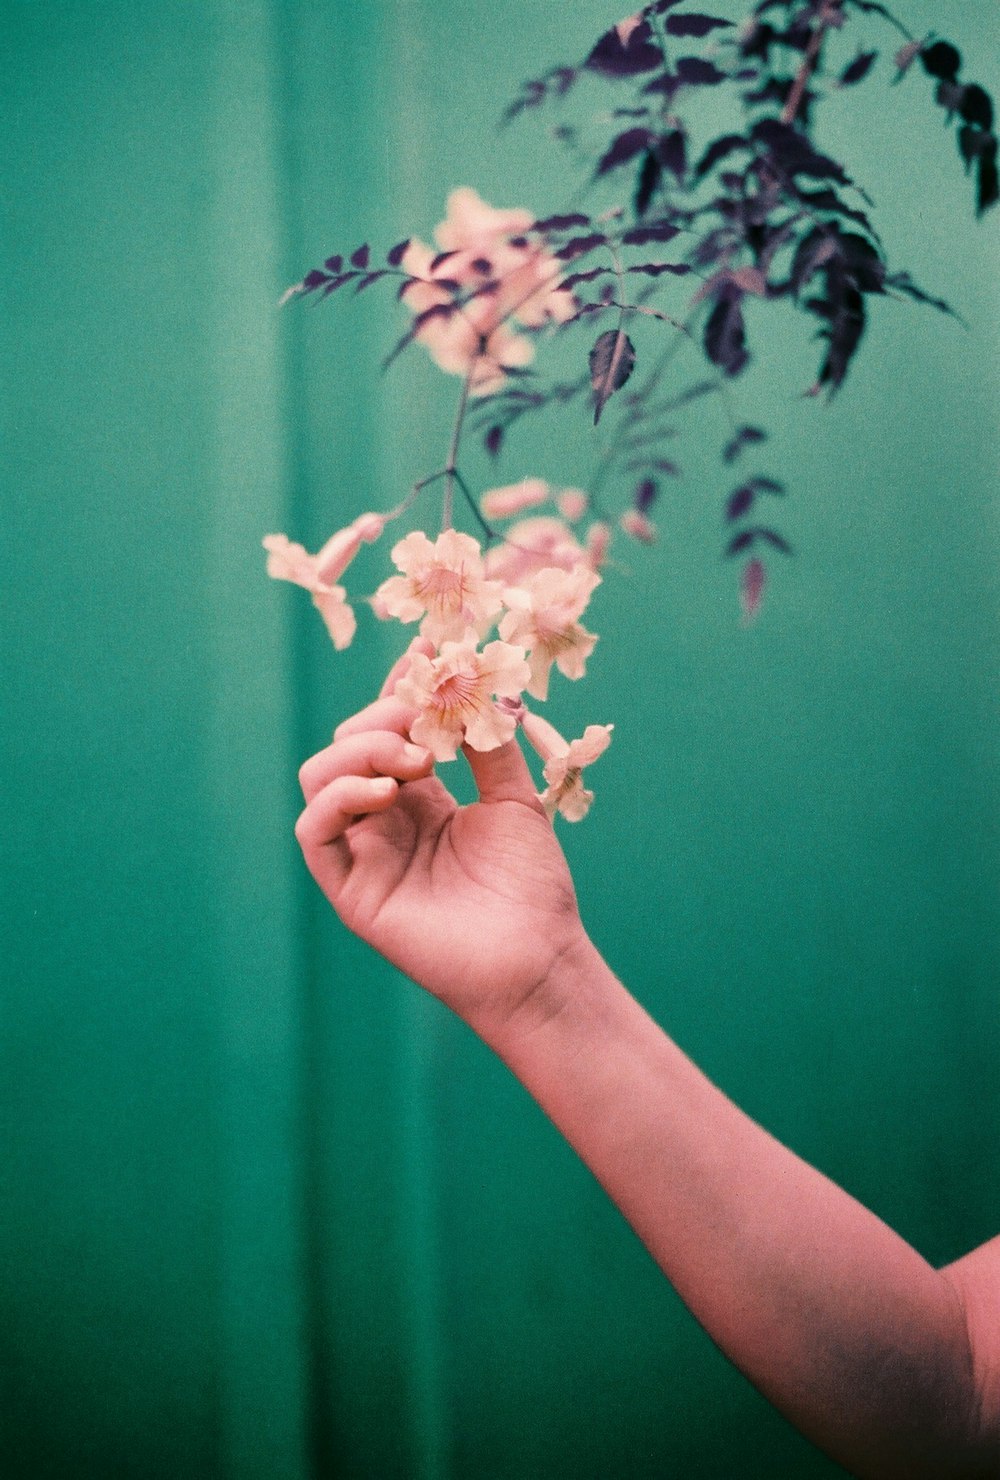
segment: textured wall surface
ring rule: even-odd
[[[365,618],[355,647],[335,655],[304,597],[265,582],[259,537],[278,528],[311,546],[363,508],[386,507],[443,458],[456,390],[422,356],[377,370],[401,323],[389,297],[274,309],[282,288],[332,251],[430,233],[454,184],[539,211],[565,203],[563,170],[539,118],[496,136],[495,118],[521,80],[581,51],[614,16],[602,3],[440,0],[164,0],[160,5],[4,0],[2,293],[3,801],[0,1086],[0,1419],[11,1480],[320,1480],[821,1476],[836,1473],[718,1355],[595,1184],[521,1090],[462,1026],[347,937],[308,881],[293,842],[297,766],[376,685],[393,654],[392,635]],[[662,540],[604,583],[590,612],[601,638],[585,684],[558,691],[557,723],[615,722],[589,822],[564,834],[590,932],[640,1000],[744,1107],[941,1263],[999,1229],[998,809],[997,220],[976,224],[951,139],[916,77],[885,99],[885,143],[869,158],[872,112],[833,104],[823,138],[870,189],[890,257],[958,308],[968,327],[903,302],[879,304],[860,360],[833,406],[801,400],[816,354],[796,324],[755,341],[758,365],[737,389],[738,415],[771,425],[770,462],[791,486],[782,527],[794,543],[753,629],[740,626],[732,571],[719,561],[721,411],[709,401],[677,442],[687,474],[661,509]],[[500,479],[471,451],[468,468],[480,485],[533,474],[587,486],[595,447],[582,419],[514,439]],[[952,23],[972,76],[1000,83],[992,0],[966,0]],[[382,548],[359,561],[355,589],[371,589],[385,572]],[[898,0],[916,32],[940,14],[930,0]]]

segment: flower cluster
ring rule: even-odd
[[[543,760],[546,788],[539,796],[551,817],[557,811],[574,822],[584,816],[594,795],[582,787],[581,768],[601,754],[609,742],[611,726],[589,726],[582,739],[567,743],[549,723],[525,710],[522,695],[545,701],[553,667],[570,679],[582,678],[597,639],[580,621],[601,578],[591,550],[604,550],[599,539],[581,545],[562,518],[541,516],[512,525],[506,540],[484,554],[476,538],[449,527],[434,541],[417,529],[393,545],[390,556],[398,573],[383,581],[369,601],[377,616],[416,624],[434,653],[415,652],[394,692],[417,712],[409,734],[439,761],[453,760],[462,745],[486,752],[510,741],[519,725]],[[313,555],[281,534],[265,537],[269,575],[308,588],[337,648],[348,646],[357,622],[343,586],[336,584],[363,542],[379,538],[387,516],[364,514]],[[482,507],[517,512],[527,505],[508,488],[484,494]],[[549,489],[539,480],[525,480],[533,502],[548,497]],[[576,491],[569,506],[575,511],[584,497]]]
[[[560,263],[531,232],[534,222],[531,212],[521,209],[497,210],[483,201],[473,189],[466,187],[453,191],[447,202],[447,218],[434,230],[439,252],[415,238],[409,241],[399,263],[411,280],[403,288],[402,299],[416,316],[413,334],[445,372],[469,377],[470,394],[487,397],[503,386],[508,369],[524,368],[535,357],[531,341],[515,331],[514,324],[531,329],[569,320],[578,310],[573,294],[560,286]]]

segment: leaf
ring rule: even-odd
[[[763,144],[770,153],[779,170],[793,176],[801,174],[817,178],[830,178],[845,186],[852,183],[841,166],[835,161],[815,151],[806,137],[798,130],[776,119],[766,118],[754,125],[750,136],[756,141]]]
[[[605,77],[614,78],[636,76],[663,66],[663,58],[658,46],[653,43],[651,29],[648,22],[643,20],[640,25],[631,30],[624,44],[617,28],[613,27],[601,36],[583,63],[584,67]]]
[[[611,395],[626,383],[634,368],[636,358],[634,346],[621,328],[603,332],[594,344],[589,356],[590,377],[595,400],[594,425],[598,422],[604,406]]]
[[[715,85],[728,80],[728,74],[720,70],[710,61],[693,56],[679,58],[674,67],[679,81],[685,84],[700,85]]]
[[[662,174],[663,166],[657,151],[648,148],[639,173],[633,205],[635,216],[640,217],[644,215],[654,195]]]
[[[752,147],[749,142],[743,135],[735,134],[722,135],[710,144],[695,167],[694,172],[696,178],[701,178],[710,171],[712,167],[738,149],[748,150]]]
[[[910,68],[922,49],[924,42],[919,39],[914,39],[904,45],[894,56],[894,61],[897,71],[894,82],[899,82]]]
[[[853,85],[863,80],[871,69],[878,55],[876,51],[860,52],[843,70],[838,80],[838,86],[843,87]]]
[[[680,228],[674,225],[664,218],[644,225],[631,228],[623,234],[622,241],[624,245],[642,245],[652,242],[667,242],[674,239],[680,232]]]
[[[750,359],[745,346],[745,328],[741,305],[741,294],[733,292],[723,292],[719,296],[705,327],[704,338],[705,351],[710,361],[718,366],[729,376],[735,376],[742,372]]]
[[[978,167],[977,198],[977,215],[981,216],[988,209],[995,205],[1000,197],[1000,182],[998,182],[997,159],[997,142],[994,138],[990,149],[980,155]]]
[[[761,429],[751,425],[741,425],[723,450],[723,459],[727,464],[736,461],[744,449],[749,445],[766,440],[766,433]]]
[[[729,542],[725,550],[726,557],[731,557],[748,549],[754,544],[758,532],[752,528],[735,535]]]
[[[993,104],[990,96],[979,84],[970,84],[965,87],[959,109],[960,115],[966,123],[973,124],[988,132],[993,128]]]
[[[788,541],[774,530],[763,528],[758,530],[759,537],[786,555],[790,555],[793,553],[792,548]]]
[[[495,423],[487,431],[484,437],[484,448],[491,457],[497,457],[500,451],[505,428]]]
[[[731,28],[734,23],[728,20],[699,14],[683,14],[668,17],[665,23],[665,28],[668,34],[675,37],[703,37],[716,28]]]
[[[334,255],[324,261],[324,267],[332,273],[339,273],[343,263],[343,259],[341,255]]]
[[[369,246],[365,244],[356,249],[351,255],[350,261],[353,266],[359,269],[364,269],[367,267],[369,258]]]
[[[598,246],[606,244],[607,239],[602,233],[593,233],[586,236],[573,238],[556,251],[554,255],[559,261],[570,261],[593,250]]]
[[[733,491],[727,499],[725,509],[725,520],[730,523],[734,522],[745,515],[749,511],[756,499],[756,492],[749,484],[745,484]]]
[[[360,293],[386,275],[385,269],[379,269],[362,276],[355,290],[356,295]]]
[[[586,215],[579,213],[567,213],[569,214],[554,215],[535,221],[532,230],[545,233],[564,230],[591,225],[591,219]]]
[[[308,272],[302,281],[300,288],[302,292],[307,293],[312,291],[330,280],[328,274],[319,269],[313,269]]]
[[[817,225],[799,241],[791,266],[789,280],[794,293],[798,295],[817,271],[833,259],[839,251],[836,229]]]
[[[678,276],[689,274],[693,269],[687,264],[663,262],[659,263],[633,264],[627,267],[625,272],[640,273],[653,277],[659,276],[666,273]]]
[[[633,497],[633,506],[639,512],[645,514],[649,512],[656,500],[659,490],[656,481],[651,478],[644,478],[636,487]]]
[[[923,66],[928,75],[947,81],[954,81],[961,67],[961,54],[951,43],[941,40],[923,48],[920,53]]]
[[[454,250],[441,251],[432,259],[428,270],[432,274],[446,262],[457,254]]]
[[[393,268],[398,268],[406,251],[410,244],[410,237],[396,244],[388,253],[386,259],[389,266]]]
[[[601,276],[605,276],[611,273],[612,269],[607,266],[600,266],[587,270],[570,274],[560,280],[560,288],[567,289],[574,287],[579,283],[592,281]]]
[[[649,148],[652,136],[647,128],[632,128],[618,136],[598,162],[596,173],[598,177],[625,163],[639,153]]]
[[[359,274],[355,272],[346,272],[332,278],[327,282],[322,291],[322,297],[327,297],[348,281],[354,280]]]
[[[664,166],[672,171],[679,182],[683,181],[686,167],[686,140],[684,131],[676,128],[663,138],[659,143],[657,152]]]

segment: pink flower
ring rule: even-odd
[[[568,526],[556,516],[539,516],[516,523],[507,531],[504,543],[489,550],[486,556],[486,573],[512,586],[521,584],[530,574],[547,567],[557,567],[569,571],[586,562],[586,554]]]
[[[446,640],[457,640],[472,628],[482,637],[502,608],[501,582],[486,579],[479,544],[470,536],[448,528],[432,543],[425,533],[416,530],[395,545],[390,556],[402,575],[388,578],[376,591],[373,603],[377,611],[407,622],[422,619],[420,632],[437,646]]]
[[[401,268],[415,279],[404,287],[402,298],[416,315],[440,309],[419,326],[416,336],[444,371],[471,376],[470,389],[473,395],[491,394],[505,382],[505,369],[523,367],[535,356],[532,344],[509,327],[512,320],[531,327],[567,320],[577,309],[572,293],[559,287],[560,262],[526,234],[532,223],[531,212],[521,210],[496,211],[469,188],[453,191],[448,202],[448,216],[434,233],[446,259],[418,240],[411,240],[401,260]]]
[[[545,501],[549,494],[549,485],[541,478],[526,478],[518,483],[487,491],[482,496],[480,502],[481,512],[486,519],[506,518]]]
[[[554,727],[539,716],[529,712],[525,714],[522,725],[526,737],[544,761],[543,774],[548,785],[540,798],[550,819],[558,811],[569,821],[579,821],[586,815],[595,795],[583,787],[582,768],[597,759],[609,746],[613,725],[587,725],[583,737],[567,743]]]
[[[561,491],[556,500],[560,515],[571,524],[580,520],[586,512],[589,504],[588,495],[580,489],[568,488]]]
[[[586,542],[586,556],[593,569],[599,569],[605,562],[611,541],[612,533],[611,528],[606,522],[598,520],[592,523],[587,531]]]
[[[578,679],[584,675],[586,662],[597,640],[596,635],[585,630],[578,621],[601,578],[586,565],[579,565],[569,572],[555,567],[544,569],[528,577],[523,585],[506,589],[503,600],[509,609],[499,624],[499,635],[503,640],[521,645],[528,650],[531,681],[527,686],[528,693],[541,700],[547,699],[551,666],[555,664],[567,678]]]
[[[656,528],[646,515],[635,509],[624,512],[620,519],[620,526],[628,534],[644,543],[654,543],[656,536]]]
[[[268,535],[261,541],[268,552],[267,572],[270,577],[291,581],[310,591],[314,604],[321,613],[336,649],[341,650],[350,644],[356,629],[356,620],[352,609],[346,599],[346,590],[341,586],[332,584],[320,575],[321,555],[310,555],[301,544],[291,542],[284,534]]]
[[[741,586],[741,602],[745,621],[748,625],[754,618],[761,604],[766,582],[766,571],[762,562],[755,558],[748,563],[743,572]]]
[[[454,759],[462,742],[481,752],[492,750],[512,739],[517,726],[516,712],[506,706],[503,710],[491,701],[493,695],[516,700],[531,677],[523,650],[501,641],[490,642],[479,652],[476,647],[476,634],[470,630],[461,641],[444,641],[439,655],[432,659],[419,653],[413,655],[407,674],[396,683],[395,695],[418,709],[418,715],[409,732],[413,741],[428,748],[438,762]]]

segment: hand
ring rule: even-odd
[[[461,808],[434,772],[431,754],[406,740],[415,713],[391,694],[409,659],[405,655],[390,673],[379,700],[339,725],[332,744],[303,764],[300,780],[307,804],[295,828],[308,868],[344,923],[399,968],[475,1026],[508,1020],[547,982],[555,962],[586,943],[569,870],[516,739],[490,753],[463,748],[478,788],[479,801]],[[429,650],[419,639],[410,650]]]

